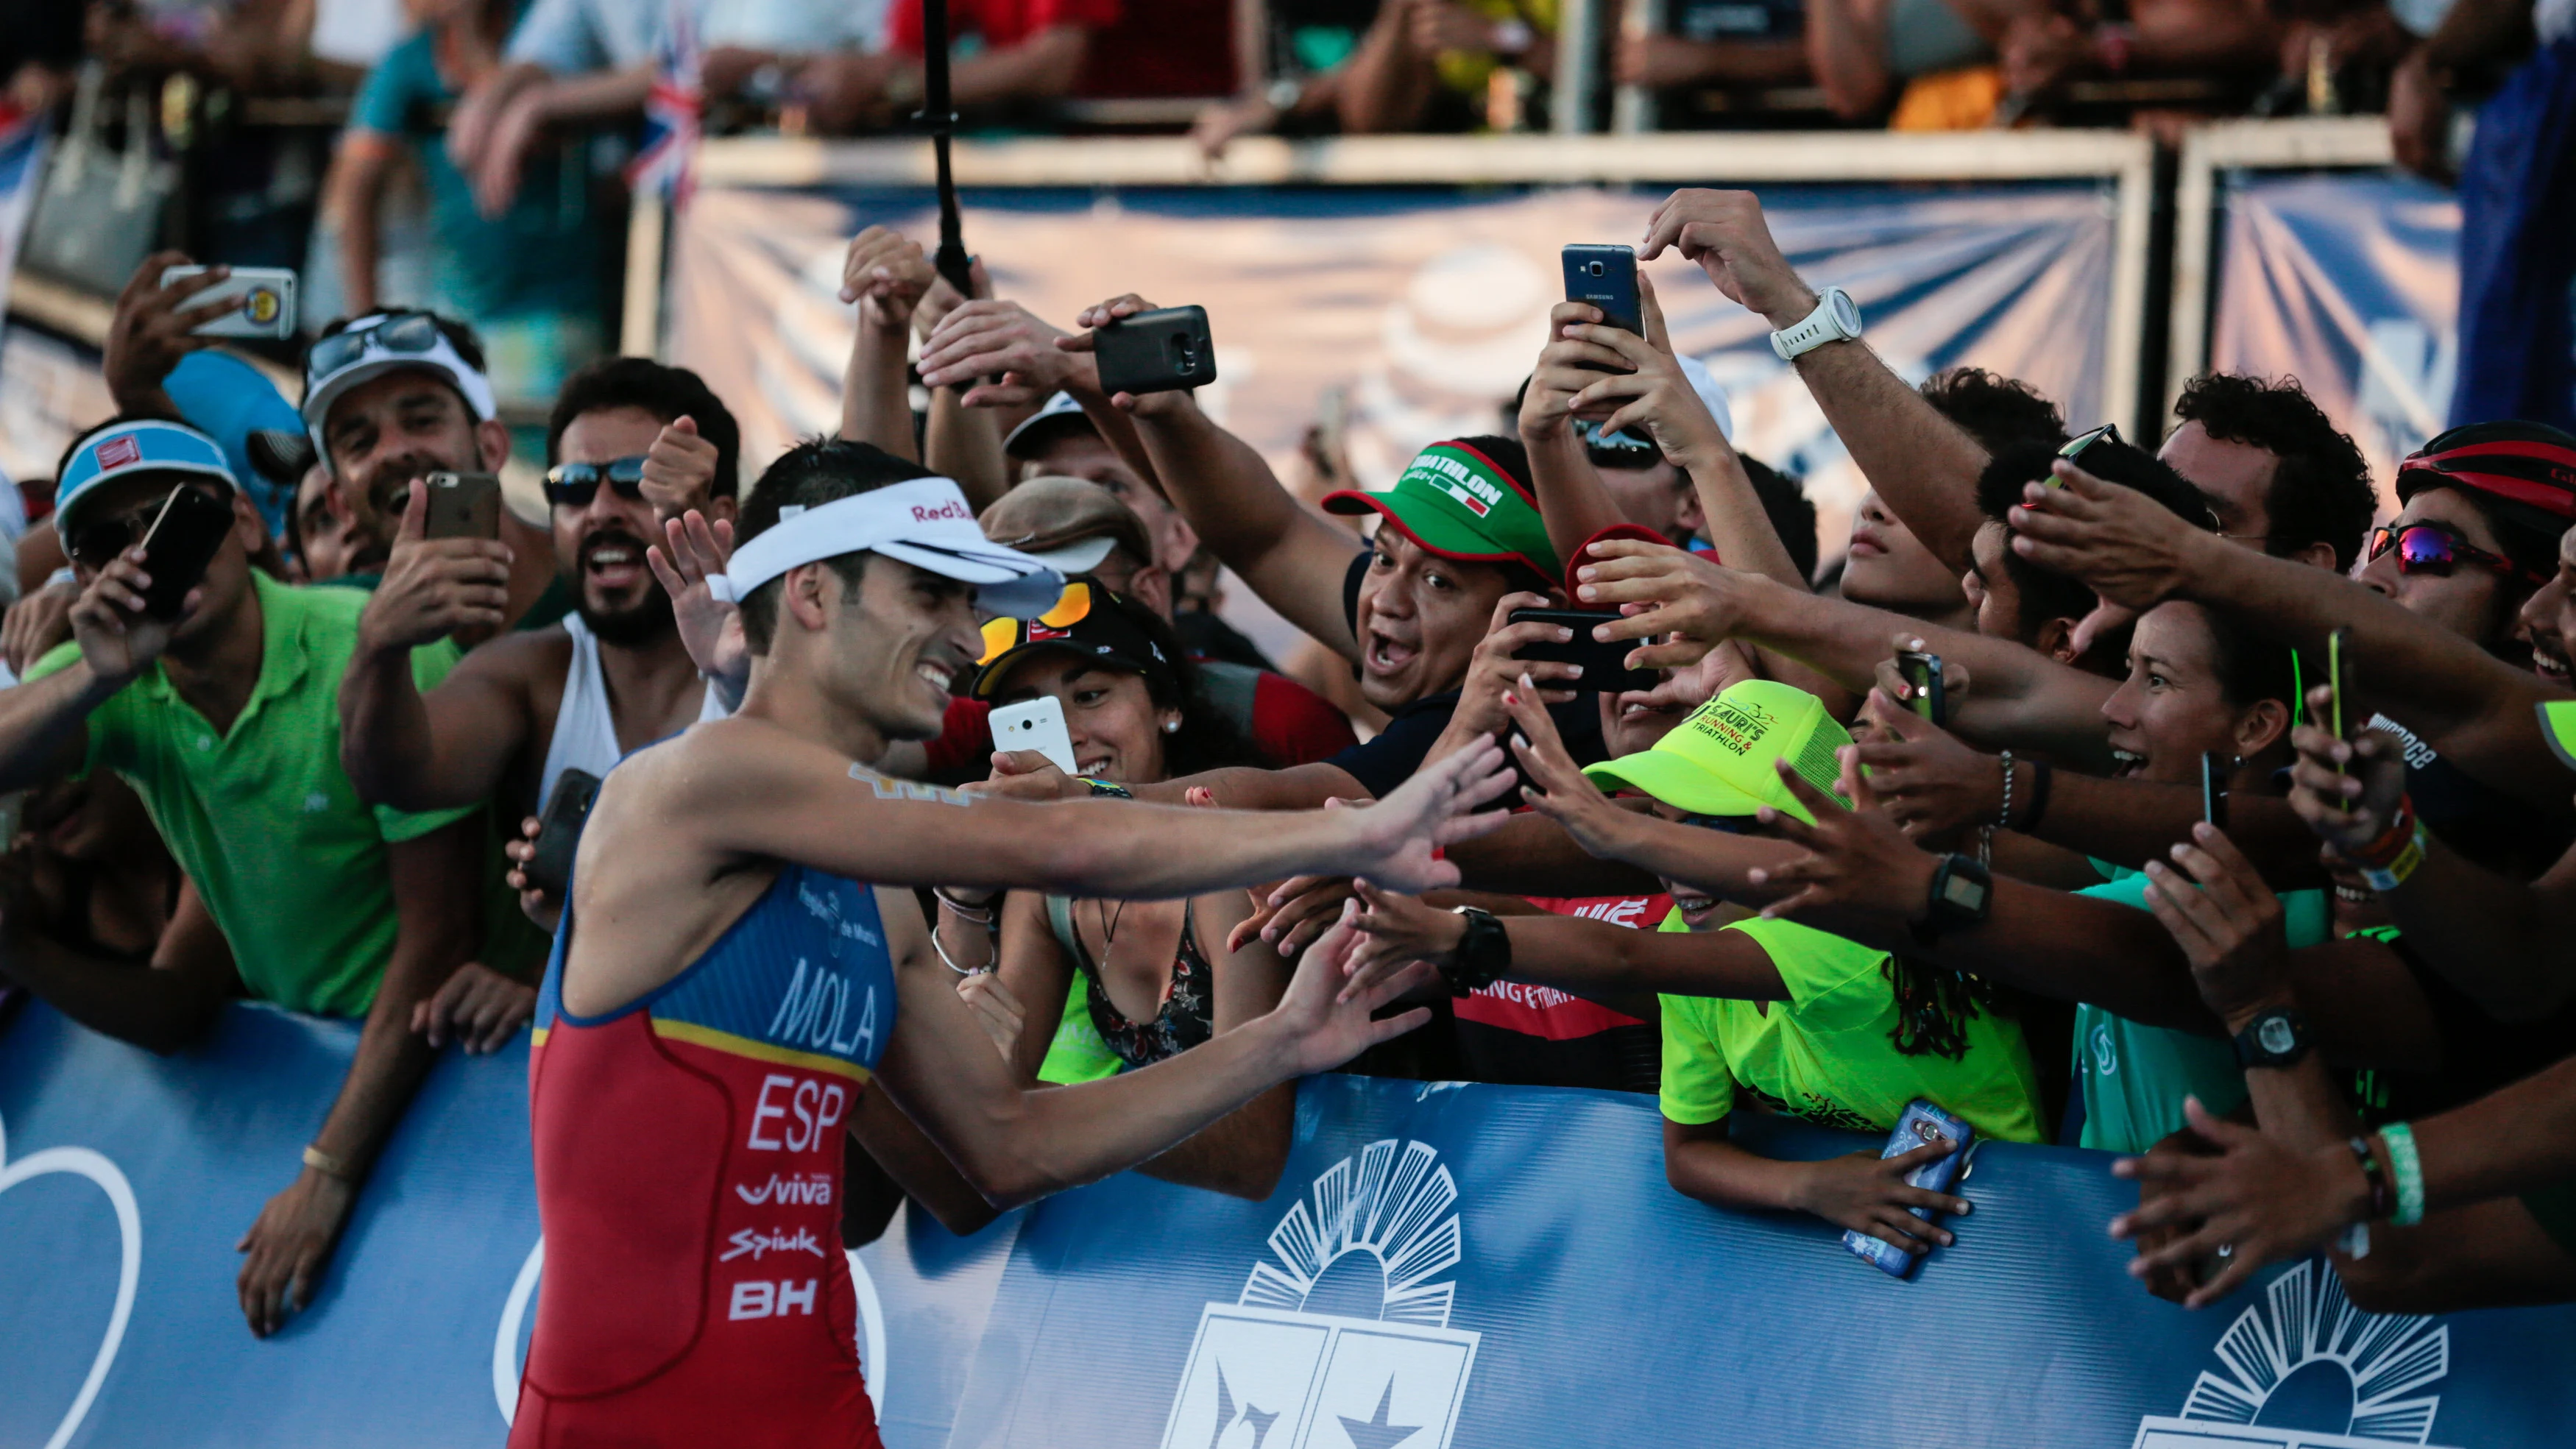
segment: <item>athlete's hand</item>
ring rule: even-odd
[[[433,996],[416,1003],[411,1020],[411,1031],[424,1035],[430,1048],[442,1048],[452,1037],[470,1056],[500,1051],[534,1016],[537,993],[533,987],[500,974],[476,961],[459,966]]]
[[[1459,878],[1457,868],[1437,856],[1445,846],[1490,832],[1508,817],[1502,809],[1475,813],[1476,806],[1495,800],[1509,787],[1514,777],[1500,747],[1488,738],[1418,769],[1406,783],[1377,803],[1330,812],[1329,817],[1345,823],[1347,844],[1331,867],[1408,894],[1455,885]]]
[[[1268,889],[1252,889],[1253,913],[1232,931],[1228,940],[1228,951],[1237,950],[1256,937],[1273,947],[1282,958],[1295,959],[1339,919],[1343,904],[1352,897],[1355,882],[1349,876],[1309,875],[1292,878]],[[1345,803],[1337,797],[1326,801],[1326,809],[1343,808]]]
[[[504,853],[513,863],[506,873],[505,880],[517,893],[523,913],[550,937],[557,931],[564,902],[555,895],[532,886],[524,871],[534,856],[536,839],[541,829],[541,819],[531,816],[523,819],[519,838],[504,844]]]
[[[355,1199],[356,1186],[307,1166],[288,1187],[270,1199],[236,1249],[247,1256],[236,1283],[240,1303],[254,1336],[265,1339],[283,1327],[289,1314],[308,1307],[315,1284],[323,1273]]]
[[[1791,1195],[1797,1207],[1844,1228],[1857,1231],[1917,1254],[1932,1246],[1949,1246],[1954,1240],[1951,1233],[1906,1211],[1917,1206],[1954,1217],[1972,1211],[1968,1200],[1912,1186],[1904,1180],[1910,1173],[1950,1153],[1957,1145],[1947,1140],[1929,1143],[1890,1159],[1867,1151],[1805,1164]]]
[[[993,969],[985,968],[961,977],[955,989],[972,1010],[978,1023],[992,1040],[1006,1064],[1012,1062],[1023,1029],[1024,1009]]]
[[[747,688],[751,657],[738,606],[715,598],[705,582],[708,576],[724,572],[736,537],[731,520],[710,521],[694,508],[680,517],[664,521],[665,542],[648,547],[647,562],[671,600],[679,635],[693,663],[737,706]]]
[[[1373,1013],[1418,987],[1438,980],[1432,967],[1421,963],[1382,978],[1365,991],[1346,991],[1349,962],[1360,936],[1348,924],[1348,916],[1358,910],[1356,903],[1345,906],[1345,917],[1303,956],[1280,1002],[1268,1018],[1287,1034],[1292,1075],[1305,1075],[1334,1069],[1370,1048],[1425,1024],[1432,1014],[1419,1006],[1383,1020],[1372,1020]]]

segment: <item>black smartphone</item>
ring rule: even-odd
[[[1561,254],[1566,300],[1590,304],[1604,312],[1604,324],[1642,337],[1644,331],[1634,249],[1624,244],[1572,244],[1564,247]]]
[[[1898,672],[1911,691],[1910,706],[1920,717],[1937,726],[1946,726],[1946,701],[1944,693],[1942,662],[1938,655],[1914,651],[1901,651],[1895,656]]]
[[[1595,692],[1647,691],[1662,680],[1659,671],[1628,669],[1623,661],[1644,641],[1601,642],[1593,638],[1592,629],[1622,617],[1614,611],[1543,609],[1518,609],[1507,615],[1507,623],[1537,622],[1570,628],[1574,638],[1560,643],[1536,643],[1521,646],[1515,657],[1524,660],[1579,664],[1583,672],[1577,680],[1553,682],[1546,687]]]
[[[150,526],[143,541],[144,567],[152,582],[143,594],[146,614],[159,620],[177,619],[188,592],[197,586],[236,520],[230,504],[193,485],[182,485],[173,490]]]
[[[2227,828],[2227,794],[2233,770],[2232,757],[2218,752],[2208,752],[2201,756],[2201,785],[2204,820],[2223,833]]]
[[[1217,380],[1217,372],[1207,315],[1203,307],[1193,305],[1150,311],[1112,322],[1095,331],[1095,356],[1102,392],[1136,394],[1197,388]]]
[[[432,472],[424,479],[428,494],[424,536],[431,539],[462,538],[499,538],[500,479],[493,473]]]
[[[522,869],[530,887],[558,897],[567,889],[581,833],[601,787],[600,779],[583,770],[569,768],[562,771],[541,816],[532,857]]]
[[[2345,720],[2345,701],[2352,663],[2352,636],[2349,627],[2339,627],[2330,631],[2327,638],[2327,668],[2330,699],[2325,721],[2326,726],[2337,739],[2348,739]],[[2353,807],[2352,802],[2339,798],[2337,804],[2348,813]],[[2337,765],[2337,775],[2348,773],[2343,765]]]

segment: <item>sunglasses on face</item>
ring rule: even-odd
[[[427,313],[406,311],[389,314],[375,322],[353,327],[316,341],[307,354],[306,375],[308,381],[326,376],[359,359],[370,349],[395,354],[426,354],[436,349],[442,337],[434,317]]]
[[[642,499],[641,484],[645,462],[641,455],[615,459],[605,464],[573,463],[559,464],[547,471],[542,482],[543,494],[551,506],[581,509],[591,504],[602,481],[607,481],[617,496],[632,501]]]
[[[2447,576],[2460,564],[2473,565],[2504,577],[2519,572],[2516,565],[2504,557],[2471,546],[2450,527],[2428,520],[2393,528],[2383,526],[2372,530],[2367,557],[2375,561],[2395,547],[2400,573]]]
[[[94,571],[101,569],[144,538],[170,498],[180,488],[191,488],[191,484],[182,484],[112,516],[86,521],[68,538],[66,552],[76,562]],[[197,489],[212,496],[211,490]]]
[[[1039,630],[1062,632],[1087,617],[1094,602],[1092,585],[1087,581],[1077,580],[1068,583],[1056,604],[1046,613],[1028,622],[1004,616],[989,619],[980,627],[985,649],[978,665],[988,664],[1019,643],[1024,622],[1034,635]]]

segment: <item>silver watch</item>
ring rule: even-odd
[[[1793,326],[1770,334],[1771,347],[1782,360],[1792,360],[1826,343],[1857,339],[1862,333],[1862,320],[1859,310],[1849,294],[1841,287],[1828,287],[1820,296],[1816,307],[1805,320]]]

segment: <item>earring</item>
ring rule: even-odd
[[[1177,733],[1182,724],[1179,720],[1166,720],[1162,726],[1163,731],[1168,734]]]

